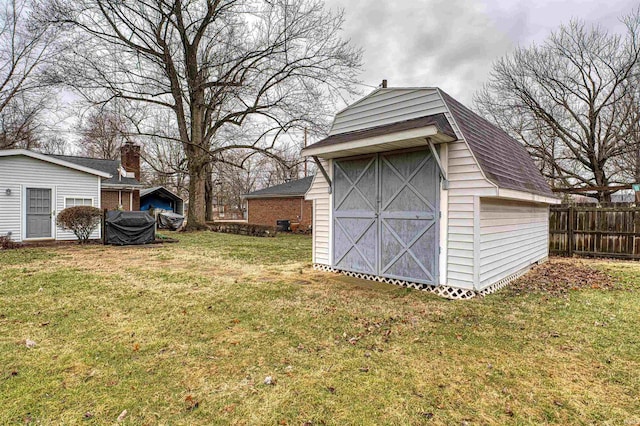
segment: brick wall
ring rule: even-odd
[[[119,190],[104,190],[104,188],[101,192],[101,208],[111,210],[117,210],[119,206]],[[122,201],[123,209],[127,211],[131,210],[130,205],[130,195],[131,191],[123,190],[122,193]],[[140,211],[140,199],[139,190],[133,190],[133,211]]]
[[[277,220],[289,220],[293,223],[299,221],[302,227],[312,226],[312,201],[305,201],[303,197],[296,197],[294,198],[274,198],[248,199],[248,223],[253,224],[268,225],[275,226]]]

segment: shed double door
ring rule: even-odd
[[[436,285],[438,280],[439,226],[439,172],[437,163],[429,150],[384,153],[349,159],[336,160],[334,164],[333,201],[333,266],[337,269]]]

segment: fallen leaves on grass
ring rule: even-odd
[[[552,259],[547,262],[534,268],[522,277],[514,281],[509,288],[510,292],[517,294],[532,293],[545,293],[557,296],[563,295],[571,291],[586,289],[597,289],[610,290],[616,287],[611,276],[604,272],[590,266],[587,261],[579,259]]]
[[[187,405],[187,411],[191,411],[199,407],[199,401],[196,399],[191,395],[187,395],[185,398],[185,401]]]

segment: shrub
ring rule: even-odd
[[[87,242],[92,232],[101,224],[102,216],[102,212],[99,208],[88,206],[77,206],[64,209],[57,215],[57,223],[64,229],[72,230],[78,239],[80,244],[83,244]]]
[[[6,235],[7,236],[0,236],[0,250],[14,249],[22,247],[22,244],[16,242],[11,240],[10,236]]]
[[[246,223],[228,222],[214,222],[210,227],[211,230],[215,232],[227,233],[251,236],[266,237],[274,237],[277,233],[277,229],[272,226],[250,224]]]

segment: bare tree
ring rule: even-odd
[[[611,192],[603,188],[625,180],[614,167],[615,160],[630,154],[638,120],[636,88],[640,50],[640,11],[625,18],[626,30],[625,34],[612,34],[597,26],[589,27],[581,22],[575,21],[553,33],[542,45],[519,49],[495,64],[488,84],[475,97],[475,104],[481,113],[522,141],[539,164],[542,172],[556,186],[598,189],[601,200],[608,200]]]
[[[343,16],[326,10],[320,0],[139,0],[121,1],[99,0],[51,0],[54,6],[46,13],[62,24],[70,24],[76,31],[70,45],[72,52],[64,61],[64,75],[69,83],[92,101],[104,103],[114,99],[170,110],[175,117],[178,135],[174,142],[180,143],[185,153],[189,178],[188,229],[198,229],[205,223],[205,186],[209,163],[227,150],[244,149],[268,151],[271,146],[261,135],[238,144],[219,145],[218,133],[227,126],[243,126],[250,120],[261,123],[265,134],[270,131],[283,132],[297,125],[313,125],[326,115],[337,94],[351,91],[360,65],[361,52],[339,37]]]
[[[47,75],[47,71],[57,53],[55,46],[56,34],[48,24],[34,20],[27,0],[10,0],[0,4],[0,149],[15,148],[35,148],[37,144],[38,117],[45,108],[50,93],[46,89],[54,83]]]
[[[89,114],[85,122],[81,124],[79,129],[82,136],[80,142],[80,147],[82,154],[90,157],[106,159],[118,159],[120,155],[120,149],[123,144],[130,139],[131,132],[127,127],[128,121],[123,117],[114,112],[102,110],[96,110]]]
[[[37,151],[41,152],[45,154],[62,155],[69,155],[69,145],[65,139],[55,135],[50,136],[44,136],[39,139],[38,144]]]

